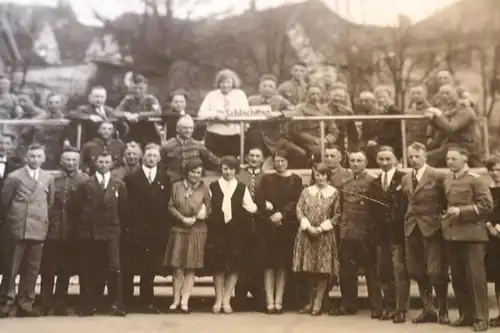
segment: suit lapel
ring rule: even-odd
[[[104,196],[105,192],[95,175],[93,175],[92,178],[91,182],[89,183],[92,190],[95,194],[100,196]],[[108,188],[109,186],[111,184],[108,184]]]
[[[34,192],[37,186],[38,182],[34,179],[31,176],[28,171],[26,167],[24,167],[23,170],[26,181],[26,183],[27,187],[31,189],[32,192]],[[40,179],[40,175],[39,173],[39,177]]]

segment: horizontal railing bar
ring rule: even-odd
[[[49,119],[45,120],[41,119],[0,119],[0,124],[9,125],[62,125],[66,125],[73,121],[70,121],[72,120],[62,118],[64,119]]]

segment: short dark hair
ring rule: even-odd
[[[427,148],[426,147],[423,143],[417,142],[412,142],[408,147],[408,149],[412,149],[414,150],[427,152]]]
[[[489,158],[485,161],[485,166],[489,172],[490,171],[491,171],[495,165],[500,164],[500,157],[498,156],[494,156]]]
[[[272,81],[276,84],[278,83],[278,79],[274,75],[270,74],[263,74],[260,78],[260,83],[262,83],[264,81]]]
[[[188,94],[186,90],[181,88],[179,89],[177,89],[170,93],[169,98],[169,102],[171,102],[173,100],[174,96],[183,96],[187,101]]]
[[[223,165],[225,165],[230,169],[235,169],[237,174],[240,170],[240,162],[236,157],[232,156],[225,156],[221,158],[220,163],[221,169]]]
[[[96,157],[96,161],[99,157],[112,157],[112,155],[110,151],[105,149],[101,151],[100,151]]]
[[[198,168],[203,168],[203,161],[199,158],[193,158],[188,160],[187,161],[187,162],[183,164],[182,169],[182,174],[185,179],[191,171]]]
[[[272,156],[273,162],[275,158],[280,157],[285,159],[288,160],[288,158],[289,154],[287,150],[283,149],[280,149],[275,151]]]
[[[377,153],[380,152],[390,152],[394,154],[394,150],[393,147],[392,147],[388,145],[383,145],[378,148]]]
[[[45,153],[45,146],[39,143],[33,143],[28,146],[27,151],[39,150],[43,150]]]
[[[328,149],[332,150],[333,149],[338,150],[340,152],[341,150],[339,145],[329,142],[326,142],[324,146],[324,150],[326,151]]]
[[[102,125],[107,124],[111,124],[114,129],[115,127],[115,125],[113,121],[109,120],[103,120],[98,126],[98,128],[101,128]]]
[[[454,147],[449,147],[447,150],[447,152],[453,151],[457,152],[461,155],[468,157],[469,155],[469,151],[465,148],[457,146],[452,146]]]
[[[255,146],[251,146],[248,148],[246,153],[248,154],[251,152],[249,151],[255,150],[259,150],[262,154],[263,155],[264,155],[264,151],[263,147],[258,145],[253,145]]]
[[[332,175],[332,171],[322,162],[317,162],[313,164],[311,175],[311,183],[313,186],[316,182],[316,178],[315,180],[314,173],[315,171],[323,175],[326,175],[328,179],[330,179]]]
[[[358,153],[362,154],[365,158],[366,159],[367,159],[367,155],[365,151],[361,150],[357,149],[359,150],[354,150],[350,152],[349,151],[348,157],[350,157],[350,155],[354,154],[358,154]]]
[[[146,78],[146,77],[141,74],[137,73],[134,73],[132,76],[132,82],[135,84],[139,84],[144,83],[142,84],[147,84],[148,82]]]
[[[150,149],[155,149],[159,151],[161,150],[160,145],[159,145],[156,143],[150,143],[146,144],[144,148],[144,152],[145,152]]]

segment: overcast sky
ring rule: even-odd
[[[322,0],[331,8],[343,16],[359,23],[364,23],[384,25],[392,25],[396,23],[398,14],[403,14],[409,16],[413,22],[419,21],[457,0]],[[63,0],[71,3],[82,23],[98,26],[99,22],[93,17],[93,9],[103,16],[112,19],[127,11],[141,11],[143,0]],[[199,17],[230,8],[236,13],[243,11],[248,7],[250,0],[204,0],[209,4],[199,5],[192,14]],[[59,0],[0,0],[0,2],[12,2],[22,4],[40,4],[55,5]],[[299,2],[294,0],[257,0],[258,7],[263,8],[271,6],[277,6],[284,3]],[[193,2],[201,2],[194,0],[176,0],[180,3]],[[178,12],[180,16],[186,15],[187,9]]]

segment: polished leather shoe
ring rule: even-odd
[[[450,326],[455,327],[464,327],[473,326],[474,322],[474,320],[470,318],[468,318],[461,316],[461,317],[454,321],[450,323]]]
[[[321,316],[322,314],[321,309],[313,309],[311,312],[311,316]]]
[[[304,307],[300,309],[298,313],[301,314],[310,314],[312,310],[312,306],[311,305],[308,305],[304,306]]]
[[[490,319],[489,324],[489,326],[494,327],[500,327],[500,316],[497,316],[497,317]]]
[[[406,314],[403,312],[396,312],[393,317],[392,319],[393,323],[397,324],[404,323],[406,320]]]
[[[475,332],[482,332],[488,330],[488,323],[485,321],[477,321],[473,324],[473,328]]]
[[[122,308],[120,306],[114,305],[111,308],[110,313],[109,313],[111,316],[124,317],[127,315],[126,311]]]
[[[95,308],[90,308],[86,309],[82,309],[78,312],[78,316],[83,317],[90,317],[95,316],[95,315],[97,311]]]
[[[371,318],[374,319],[378,319],[382,318],[383,314],[383,311],[379,310],[372,310],[371,313]]]
[[[34,309],[29,310],[25,310],[18,308],[16,312],[16,316],[20,318],[33,318],[40,317],[41,315],[39,312]]]
[[[438,318],[438,323],[442,325],[449,325],[450,323],[450,319],[448,313],[449,312],[442,312],[444,313],[439,313]]]
[[[336,309],[332,309],[329,311],[329,315],[334,316],[346,316],[355,315],[357,312],[357,310],[353,309],[346,309],[341,307]]]
[[[40,315],[46,317],[44,316],[49,316],[51,313],[51,308],[49,307],[42,307],[40,311]]]
[[[436,311],[434,310],[429,311],[423,310],[418,317],[413,319],[412,322],[416,324],[421,323],[437,323],[438,321],[438,316]]]

